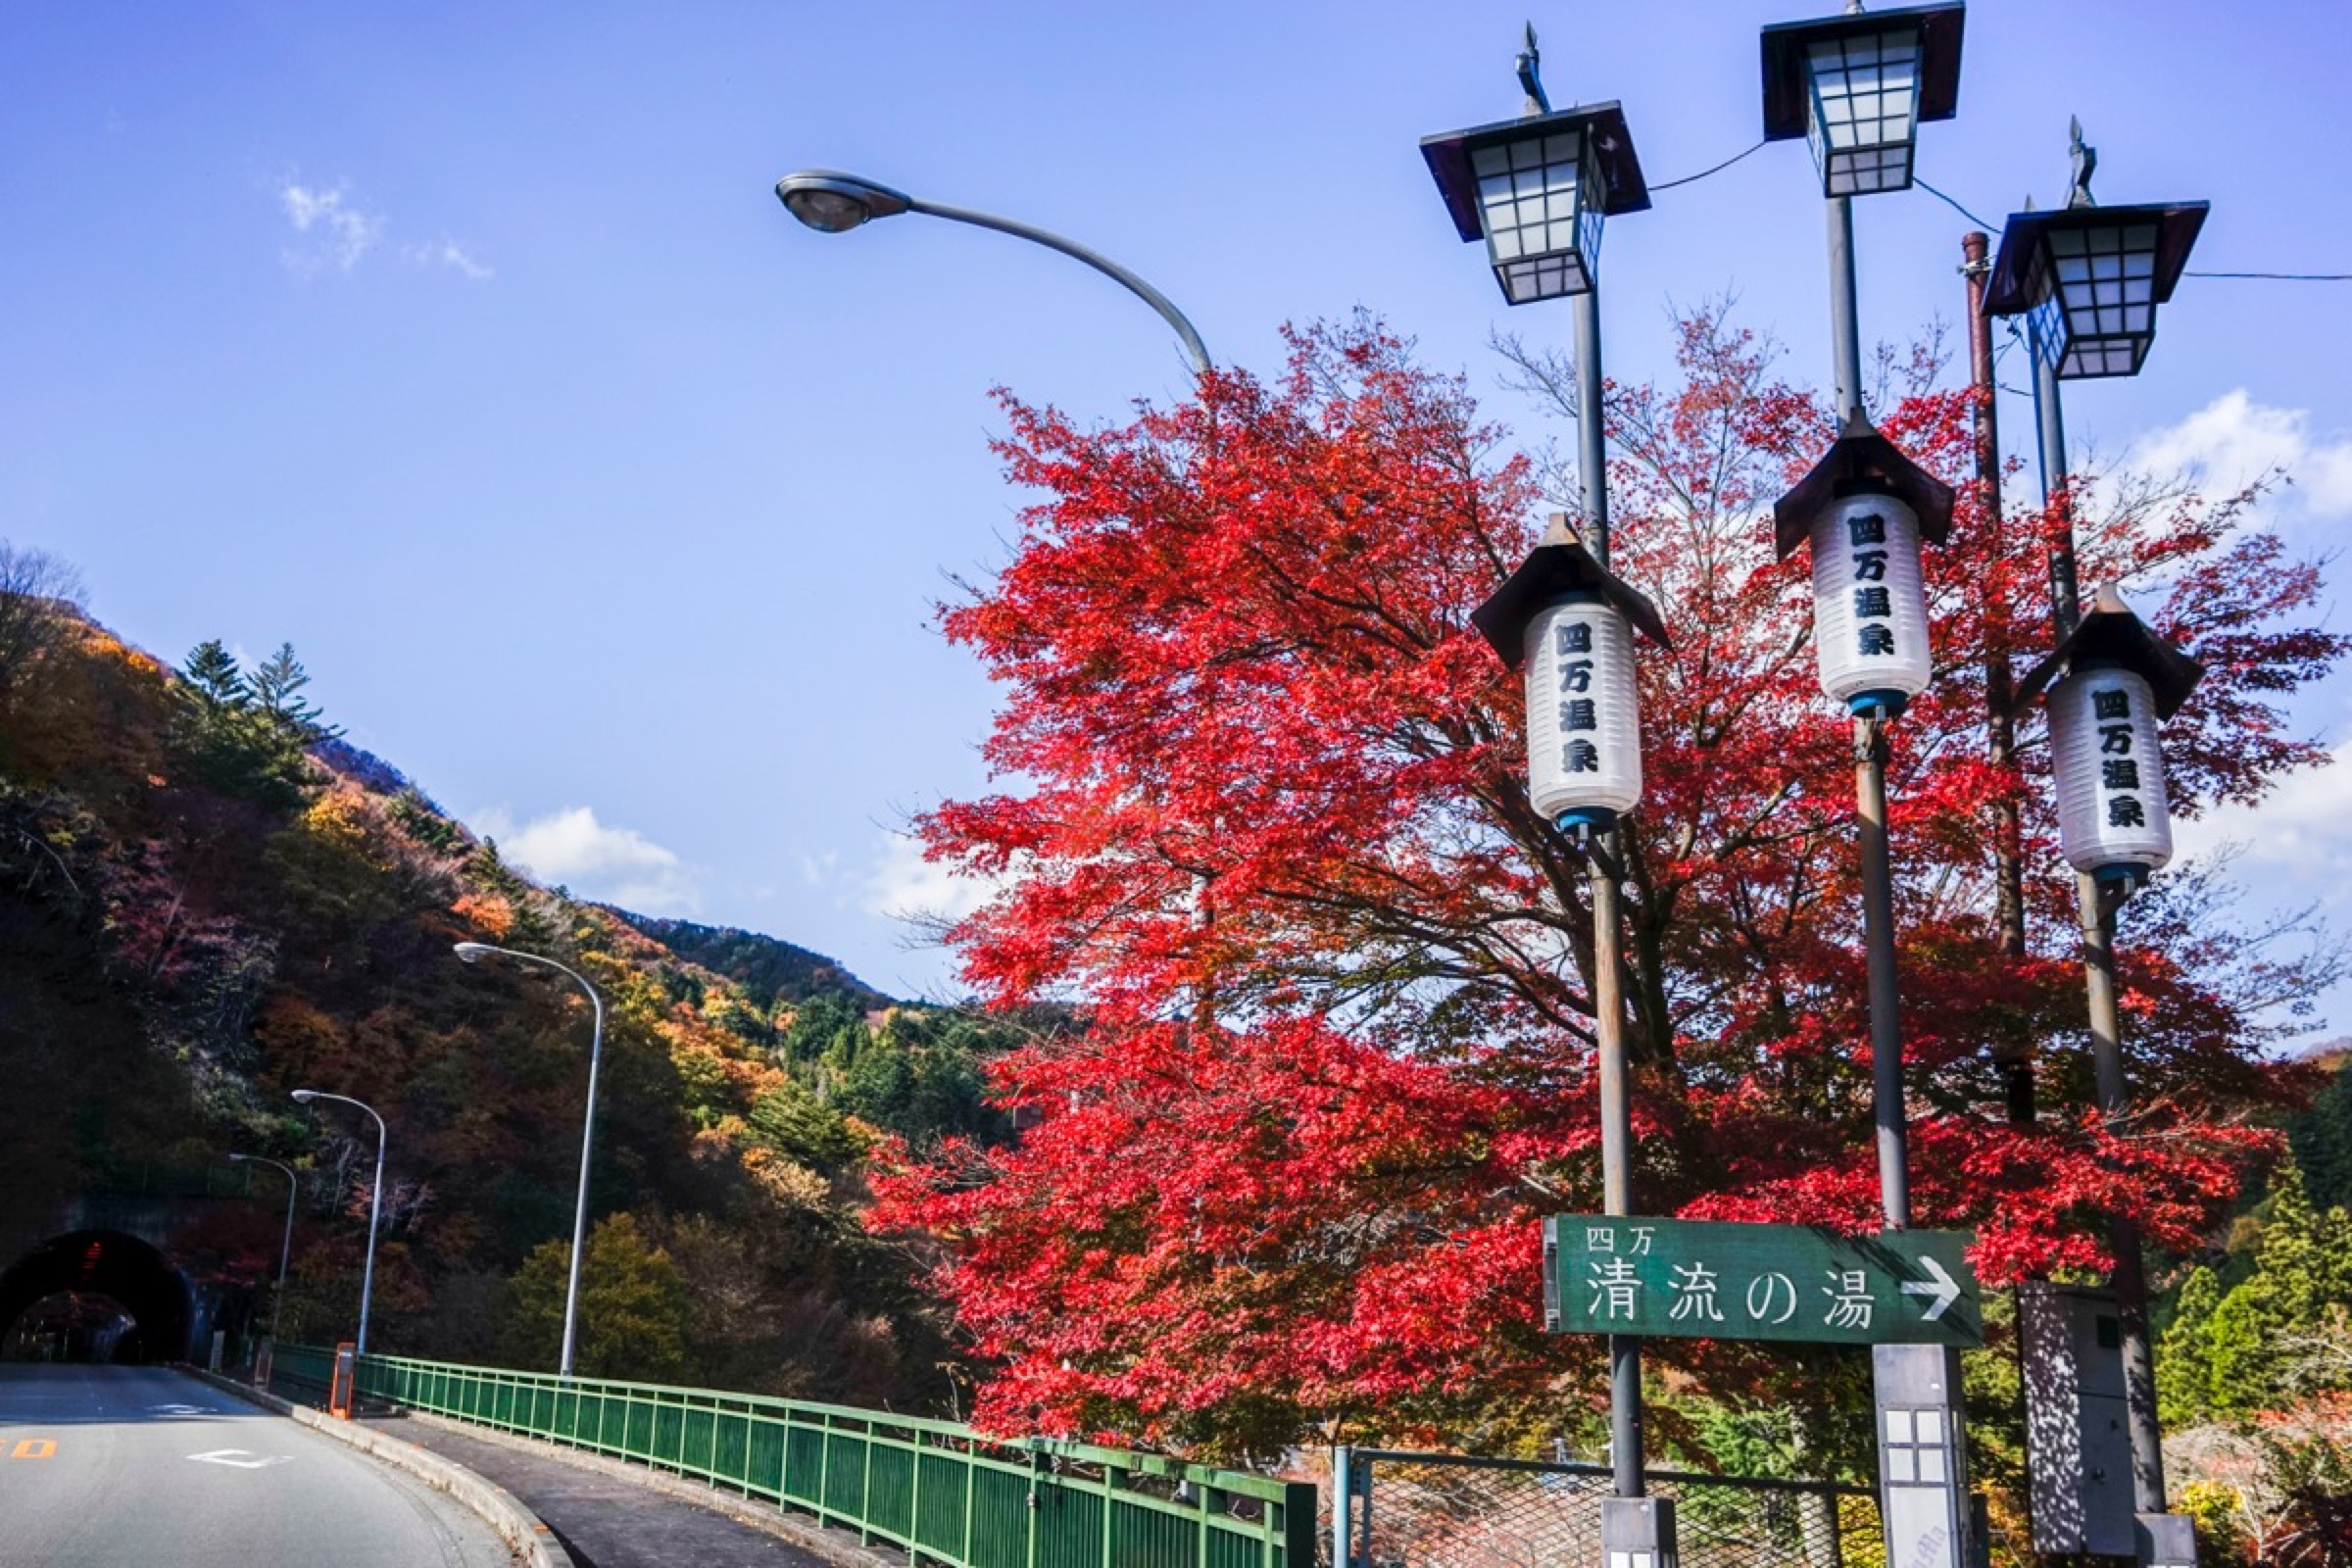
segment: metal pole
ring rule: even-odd
[[[1826,199],[1831,296],[1831,316],[1837,414],[1840,424],[1862,410],[1862,383],[1857,290],[1851,205],[1849,197],[1834,196]]]
[[[290,1254],[290,1240],[299,1184],[297,1174],[290,1166],[268,1157],[232,1152],[227,1156],[232,1162],[268,1165],[283,1174],[288,1182],[287,1207],[281,1239],[281,1257],[272,1303],[270,1338],[276,1339],[282,1314],[282,1300]]]
[[[1205,376],[1214,366],[1198,331],[1173,302],[1138,274],[1084,245],[1038,226],[977,210],[908,198],[908,210],[1002,232],[1026,239],[1062,253],[1109,276],[1151,306],[1178,334],[1197,372]]]
[[[470,963],[484,956],[505,957],[552,969],[569,978],[585,993],[592,1005],[592,1045],[583,1126],[559,1375],[569,1378],[574,1372],[578,1306],[587,1235],[594,1127],[601,1061],[603,1010],[600,993],[583,975],[564,963],[541,955],[467,941],[455,947],[461,960]]]
[[[2006,553],[1990,324],[1981,309],[1989,270],[1988,236],[1973,229],[1962,236],[1972,387],[1976,396],[1974,431],[1980,503],[1984,510],[1990,579],[1985,606],[1987,621],[1986,687],[1987,759],[1997,769],[2009,770],[2015,762],[2014,679],[2009,644],[2012,627],[2011,608],[2001,564]],[[2014,961],[2027,956],[2022,861],[2022,822],[2019,803],[2013,797],[1994,806],[1995,918],[2003,954]],[[1999,1062],[2008,1120],[2014,1125],[2032,1126],[2036,1116],[2034,1073],[2030,1042],[2020,1040]]]
[[[2129,1215],[2110,1214],[2108,1232],[2115,1263],[2111,1284],[2117,1301],[2136,1513],[2164,1513],[2166,1490],[2149,1329],[2142,1241],[2135,1221]],[[2129,1105],[2114,955],[2115,917],[2122,893],[2111,901],[2094,877],[2078,872],[2076,880],[2095,1091],[2101,1115],[2112,1130],[2123,1122]],[[2053,620],[2062,638],[2079,620],[2068,468],[2056,367],[2036,351],[2034,368],[2044,507],[2049,514],[2049,551]]]
[[[1905,1229],[1910,1224],[1891,877],[1885,778],[1886,713],[1883,710],[1854,717],[1854,754],[1878,1162],[1884,1218],[1889,1229]],[[1826,202],[1835,392],[1840,425],[1862,412],[1857,288],[1850,197],[1830,196]]]
[[[592,1051],[583,1128],[579,1176],[559,1376],[571,1377],[574,1371],[578,1307],[584,1253],[586,1248],[594,1121],[601,1054],[602,1018],[601,997],[582,979],[581,983],[591,999],[593,1013]]]
[[[1611,867],[1618,863],[1621,836],[1613,830],[1599,836],[1602,854],[1587,859],[1593,933],[1592,996],[1594,1004],[1604,1214],[1633,1214],[1633,1136],[1622,989],[1621,889]],[[1605,569],[1609,564],[1610,547],[1599,310],[1596,289],[1574,297],[1580,463],[1585,514],[1584,537],[1588,549]],[[1644,1495],[1641,1339],[1631,1336],[1609,1335],[1612,1490],[1616,1496],[1639,1497]]]
[[[2055,636],[2062,640],[2079,622],[2079,591],[2071,516],[2066,442],[2056,367],[2036,349],[2030,350],[2034,362],[2037,450],[2046,531],[2045,545]]]
[[[363,1298],[355,1352],[363,1357],[367,1352],[372,1283],[372,1274],[380,1210],[381,1193],[388,1136],[383,1119],[370,1107],[362,1105],[376,1122],[379,1130],[379,1146],[372,1186],[369,1225],[363,1283]]]
[[[1885,774],[1887,752],[1883,710],[1854,717],[1854,752],[1859,849],[1865,932],[1877,1153],[1884,1221],[1889,1230],[1907,1229],[1912,1222],[1907,1180],[1907,1133],[1903,1090],[1890,858]]]

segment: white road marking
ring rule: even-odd
[[[290,1461],[290,1455],[260,1456],[240,1448],[224,1448],[185,1456],[192,1461],[213,1463],[248,1470],[266,1468]]]

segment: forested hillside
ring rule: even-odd
[[[371,1342],[385,1350],[553,1363],[577,1166],[590,1017],[577,989],[531,965],[458,962],[451,945],[475,940],[555,956],[592,978],[607,1003],[607,1032],[581,1369],[929,1408],[950,1403],[949,1349],[904,1250],[863,1230],[865,1152],[885,1136],[998,1135],[981,1098],[982,1063],[1023,1030],[937,1008],[894,1004],[819,955],[748,933],[638,918],[538,887],[386,763],[351,749],[306,696],[307,675],[291,647],[249,670],[214,642],[172,668],[86,619],[57,564],[3,546],[18,593],[0,594],[0,1236],[39,1227],[64,1196],[168,1172],[226,1171],[229,1152],[273,1156],[303,1173],[285,1332],[347,1332],[355,1309],[374,1129],[359,1113],[293,1102],[298,1086],[350,1095],[382,1110],[392,1132]],[[263,1171],[252,1203],[223,1202],[177,1250],[215,1281],[265,1285],[276,1262],[281,1189]]]

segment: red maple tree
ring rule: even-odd
[[[993,1428],[1096,1433],[1261,1456],[1302,1438],[1490,1431],[1589,1367],[1590,1347],[1540,1333],[1539,1214],[1598,1208],[1585,874],[1567,843],[1527,803],[1520,690],[1466,618],[1532,545],[1543,481],[1454,381],[1417,368],[1399,341],[1366,321],[1297,333],[1279,381],[1218,371],[1188,402],[1099,430],[1006,398],[1008,476],[1036,495],[1003,575],[943,615],[1005,689],[987,754],[1004,791],[943,806],[920,823],[928,855],[998,888],[952,935],[968,980],[994,1003],[1077,1002],[1089,1027],[1005,1058],[996,1088],[1030,1125],[1014,1146],[900,1153],[872,1221],[940,1238],[939,1281],[990,1371],[975,1415]],[[1877,1226],[1848,722],[1817,691],[1804,557],[1774,561],[1766,511],[1833,436],[1825,406],[1775,375],[1769,348],[1709,310],[1679,323],[1680,385],[1610,388],[1616,567],[1665,608],[1676,645],[1641,656],[1647,793],[1625,837],[1640,1205],[1650,1213]],[[2263,1059],[2262,1003],[2308,987],[2311,975],[2228,928],[2215,876],[2172,876],[2132,908],[2123,958],[2137,1116],[2112,1133],[2091,1114],[2070,876],[2057,854],[2037,721],[2012,768],[1984,760],[1986,655],[2037,656],[2042,566],[2036,518],[2000,530],[1973,500],[1929,566],[1939,679],[1895,727],[1891,768],[1915,1209],[1920,1224],[1974,1227],[1988,1280],[2104,1264],[2102,1211],[2129,1210],[2157,1245],[2186,1245],[2229,1200],[2266,1141],[2248,1117],[2293,1091]],[[2281,771],[2324,760],[2278,707],[2345,646],[2304,625],[2319,578],[2249,522],[2248,503],[2141,487],[2080,526],[2083,582],[2125,584],[2211,671],[2166,740],[2176,811],[2258,797]],[[1923,360],[1882,401],[1881,429],[1956,483],[1971,464],[1970,393],[1936,388]],[[2022,803],[2032,943],[2008,958],[1992,926],[1991,808]],[[1998,1056],[2037,1049],[2045,1112],[2031,1126],[2004,1118]],[[1702,1377],[1737,1358],[1686,1344],[1663,1351]]]

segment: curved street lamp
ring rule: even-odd
[[[289,1183],[286,1213],[281,1241],[281,1257],[272,1303],[270,1339],[277,1339],[282,1311],[282,1299],[290,1254],[290,1238],[300,1179],[293,1168],[274,1159],[231,1152],[226,1157],[230,1162],[263,1164],[272,1167],[285,1175]]]
[[[808,170],[790,173],[776,183],[776,194],[788,211],[804,224],[824,233],[844,233],[873,220],[913,212],[1009,234],[1062,253],[1103,273],[1149,304],[1178,335],[1197,372],[1204,375],[1213,369],[1213,362],[1193,324],[1167,297],[1136,273],[1088,247],[1041,227],[981,211],[926,201],[856,175],[834,171]]]
[[[366,1355],[376,1240],[380,1211],[381,1191],[388,1136],[383,1118],[372,1106],[351,1097],[307,1089],[296,1089],[291,1096],[296,1102],[307,1104],[321,1100],[345,1103],[363,1110],[374,1120],[378,1130],[378,1151],[371,1190],[371,1200],[360,1317],[355,1344],[356,1353]]]
[[[585,992],[592,1004],[593,1032],[573,1232],[564,1313],[559,1375],[569,1378],[574,1372],[578,1303],[586,1240],[593,1134],[601,1052],[603,1008],[600,995],[587,979],[564,964],[542,956],[472,942],[455,944],[457,957],[470,965],[493,956],[540,965],[566,975]]]

